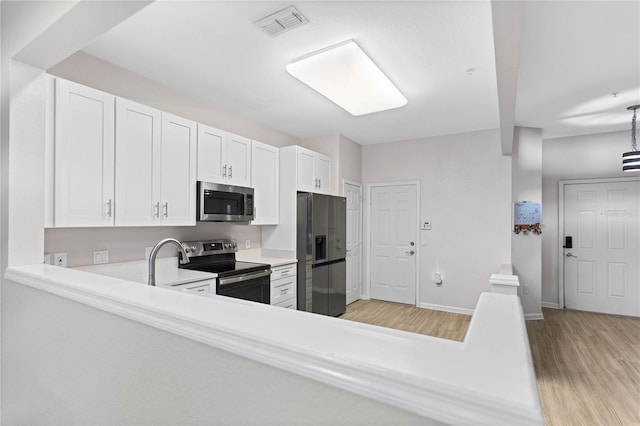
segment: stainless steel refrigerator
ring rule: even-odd
[[[302,310],[332,316],[338,316],[345,312],[346,303],[346,199],[341,197],[299,192],[297,196],[297,290],[298,310]]]

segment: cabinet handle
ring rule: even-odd
[[[226,163],[223,167],[223,177],[225,177],[226,179],[227,175],[227,168]]]
[[[318,181],[318,188],[321,188],[321,178],[319,178]]]
[[[286,294],[287,293],[289,289],[287,288],[285,289],[281,289],[281,295],[284,294]]]
[[[164,217],[167,218],[168,216],[168,202],[165,202],[163,206],[164,212]]]
[[[107,215],[110,219],[112,216],[112,199],[109,199],[107,203],[108,208]]]
[[[232,167],[230,164],[229,169],[229,178],[232,178]]]
[[[155,218],[159,218],[160,202],[158,202],[154,204],[154,207],[155,211],[154,216]]]

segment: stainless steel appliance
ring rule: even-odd
[[[197,182],[197,221],[222,222],[248,222],[254,219],[254,192],[253,188],[233,186],[201,181]]]
[[[345,197],[340,197],[309,193],[297,193],[297,251],[298,265],[297,276],[298,310],[302,310],[332,316],[338,316],[345,312],[346,304],[346,202]]]
[[[216,274],[216,294],[268,304],[270,303],[270,278],[271,272],[270,265],[257,263],[236,261],[237,244],[234,240],[224,239],[217,240],[195,241],[183,242],[182,245],[190,261],[189,263],[179,265],[180,268],[208,272]]]

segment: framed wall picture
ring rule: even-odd
[[[524,202],[514,203],[514,232],[517,234],[522,233],[526,235],[530,232],[537,234],[541,234],[541,207],[540,203]]]

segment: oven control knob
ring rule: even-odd
[[[229,243],[225,243],[224,246],[226,248],[230,248],[230,244]]]
[[[232,243],[232,247],[235,248],[237,247],[237,243],[233,242],[235,243]]]

